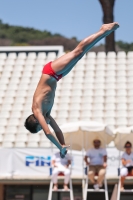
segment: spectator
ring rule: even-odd
[[[122,156],[122,157],[121,161],[122,159],[122,164],[123,166],[120,172],[121,178],[121,190],[124,190],[124,181],[127,175],[130,174],[132,177],[133,173],[133,157],[132,146],[131,142],[127,141],[125,144],[124,149],[125,147],[125,151]]]
[[[99,139],[95,139],[93,142],[93,144],[94,148],[92,148],[86,152],[85,161],[87,166],[89,166],[89,168],[88,175],[90,180],[93,184],[94,189],[99,189],[101,186],[102,188],[103,182],[105,175],[106,170],[105,169],[107,165],[107,154],[106,149],[100,147],[101,145],[101,141]],[[96,181],[95,178],[95,174],[98,174],[98,178]],[[89,157],[89,162],[88,160]]]
[[[57,177],[60,172],[63,172],[65,177],[64,180],[64,190],[68,190],[69,188],[68,189],[68,185],[70,178],[70,171],[69,166],[71,163],[71,158],[69,154],[66,154],[65,158],[61,158],[60,155],[60,153],[58,152],[54,154],[52,158],[52,167],[53,165],[52,179],[54,184],[54,188],[52,189],[57,190],[58,188]]]

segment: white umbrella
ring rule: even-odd
[[[124,151],[124,147],[126,142],[128,141],[132,143],[132,147],[133,145],[133,126],[129,127],[127,127],[119,128],[115,130],[114,131],[115,136],[114,138],[114,142],[117,149],[121,151]]]
[[[113,133],[109,128],[107,125],[97,122],[93,121],[76,121],[78,122],[67,123],[61,126],[60,127],[64,135],[65,140],[66,144],[70,144],[72,149],[75,150],[82,150],[83,148],[86,150],[92,147],[93,145],[93,140],[95,139],[99,139],[101,142],[101,147],[105,147],[105,145],[109,144],[113,139]]]

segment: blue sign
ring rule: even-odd
[[[51,156],[43,157],[45,156],[26,156],[25,159],[25,164],[27,167],[31,165],[38,166],[50,166],[51,164]]]

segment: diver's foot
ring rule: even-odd
[[[103,24],[100,30],[103,30],[101,31],[105,32],[106,36],[110,34],[110,33],[114,31],[118,28],[119,28],[119,24],[116,22],[112,22],[114,23],[104,24]]]
[[[64,158],[67,153],[67,149],[71,146],[69,145],[67,146],[63,146],[61,150],[60,151],[60,157],[63,158]]]

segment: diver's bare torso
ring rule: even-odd
[[[32,110],[33,112],[35,108],[36,109],[39,109],[42,114],[44,117],[47,123],[49,123],[49,118],[52,107],[54,102],[55,92],[57,84],[57,83],[56,79],[46,74],[42,74],[42,75],[36,89],[33,97]]]

